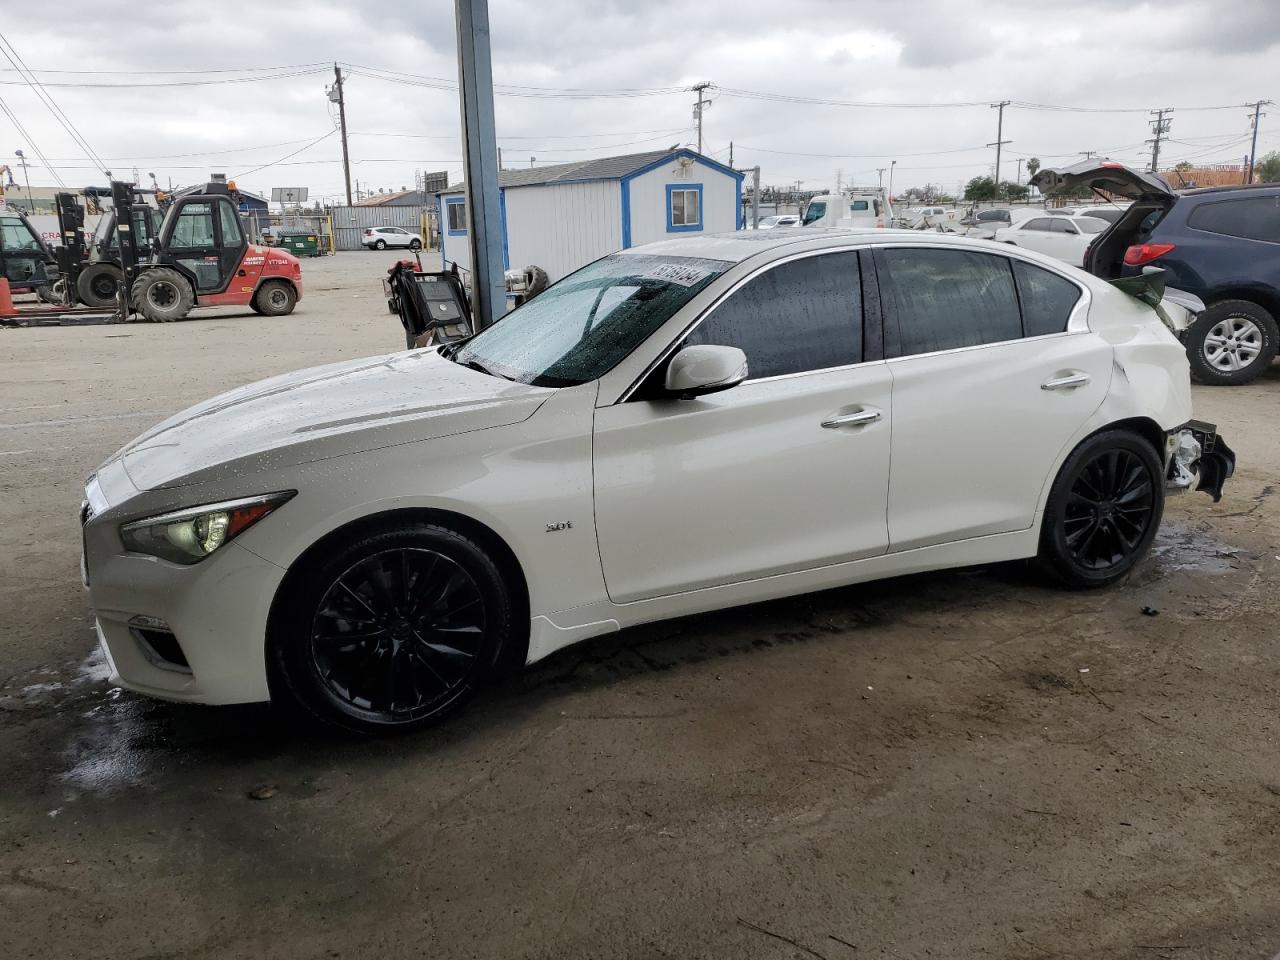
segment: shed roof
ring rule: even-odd
[[[503,188],[593,180],[621,179],[667,159],[682,155],[693,157],[734,176],[742,175],[711,158],[685,148],[672,148],[663,150],[570,162],[526,169],[501,170],[499,174],[499,186]],[[465,192],[466,185],[464,181],[439,192],[440,195]]]

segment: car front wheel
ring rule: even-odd
[[[1150,442],[1129,431],[1110,430],[1088,437],[1069,455],[1054,482],[1044,514],[1039,553],[1039,563],[1054,578],[1068,587],[1083,588],[1110,585],[1125,576],[1149,550],[1162,518],[1164,502],[1163,466]]]
[[[386,249],[387,245],[385,241],[386,240],[378,239],[373,245],[375,249],[380,251]]]
[[[416,523],[399,528],[366,534],[325,552],[318,563],[293,578],[278,616],[273,617],[273,651],[277,676],[299,705],[322,720],[360,733],[405,732],[436,722],[460,707],[490,674],[513,636],[514,602],[499,567],[484,548],[455,530],[434,524]]]
[[[1266,370],[1276,355],[1280,330],[1273,315],[1258,304],[1242,300],[1226,300],[1211,305],[1198,317],[1185,334],[1187,352],[1193,378],[1199,383],[1211,385],[1238,385],[1251,382]]]

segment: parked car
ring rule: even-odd
[[[965,228],[963,232],[967,236],[993,240],[997,231],[1020,223],[1029,218],[1044,215],[1045,211],[1039,208],[993,208],[978,211],[974,214],[961,220],[960,226]]]
[[[333,364],[244,386],[173,416],[121,449],[89,478],[83,510],[84,575],[112,673],[122,685],[158,697],[215,704],[283,698],[332,723],[366,731],[412,728],[448,714],[494,671],[538,660],[573,642],[646,622],[917,571],[1035,557],[1047,573],[1070,587],[1099,587],[1123,578],[1148,551],[1161,519],[1166,486],[1199,482],[1217,497],[1234,461],[1213,426],[1193,421],[1186,355],[1152,307],[1103,281],[1028,250],[947,235],[900,231],[808,232],[675,238],[609,255],[570,275],[466,342]],[[1169,322],[1185,326],[1190,314],[1169,302]]]
[[[1161,176],[1130,169],[1120,164],[1095,160],[1038,172],[1042,190],[1087,185],[1133,201],[1121,217],[1091,245],[1084,268],[1103,278],[1137,275],[1150,266],[1164,269],[1168,285],[1198,296],[1208,306],[1184,336],[1193,378],[1205,384],[1234,385],[1251,382],[1268,369],[1277,352],[1280,332],[1280,185],[1268,184],[1201,188],[1177,192]]]
[[[800,225],[800,219],[799,215],[791,214],[786,215],[775,215],[761,218],[756,229],[760,229],[764,230],[782,227],[792,227]]]
[[[1114,204],[1103,206],[1083,208],[1077,211],[1076,215],[1089,217],[1103,220],[1110,224],[1117,222],[1123,214],[1129,204]]]
[[[1086,249],[1094,237],[1104,231],[1108,225],[1106,221],[1087,217],[1058,215],[1027,218],[1016,226],[998,230],[995,235],[996,241],[1031,249],[1057,258],[1074,266],[1082,266]]]
[[[390,247],[408,248],[415,251],[420,249],[423,245],[420,235],[399,227],[376,227],[365,229],[362,238],[362,245],[369,249],[381,250]]]

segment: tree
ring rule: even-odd
[[[1036,157],[1029,157],[1026,162],[1026,166],[1029,177],[1033,177],[1037,173],[1041,166],[1040,160]]]
[[[1002,185],[1001,192],[1004,197],[1012,201],[1025,200],[1029,193],[1029,187],[1025,185],[1005,181]]]
[[[973,177],[966,185],[963,199],[973,201],[993,200],[996,195],[996,186],[992,177],[986,176]]]
[[[1255,176],[1258,181],[1267,183],[1280,182],[1280,151],[1271,151],[1264,156],[1255,164]]]

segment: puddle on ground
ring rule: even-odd
[[[1151,549],[1151,556],[1156,565],[1168,572],[1186,572],[1208,574],[1225,574],[1237,569],[1241,560],[1247,558],[1247,554],[1239,548],[1229,545],[1206,531],[1181,524],[1165,524],[1159,531]]]

